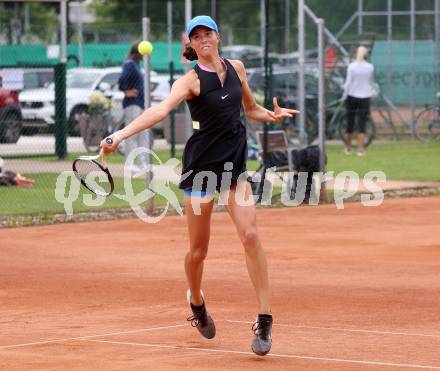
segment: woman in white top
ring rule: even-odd
[[[374,66],[366,60],[368,53],[367,47],[361,46],[357,48],[356,60],[350,64],[347,70],[347,74],[344,89],[343,100],[345,101],[347,110],[347,128],[346,132],[347,138],[345,152],[347,155],[351,155],[352,151],[351,145],[355,122],[356,117],[358,124],[358,134],[357,138],[358,146],[358,156],[365,156],[365,140],[366,124],[370,110],[370,99],[375,93],[375,87],[373,78],[374,74]]]

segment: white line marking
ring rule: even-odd
[[[118,332],[102,334],[93,335],[78,337],[67,338],[42,341],[27,343],[10,345],[4,346],[0,346],[0,349],[3,349],[20,347],[36,345],[46,344],[76,340],[84,340],[92,338],[99,337],[117,335],[133,333],[140,332],[158,330],[171,328],[182,327],[187,325],[185,324],[181,324],[179,325],[175,325],[165,326],[150,328],[135,330],[133,330]]]
[[[390,363],[373,361],[368,361],[344,359],[318,357],[294,355],[275,354],[269,353],[267,357],[291,358],[296,359],[300,359],[335,362],[350,363],[369,365],[376,365],[396,367],[431,369],[440,369],[440,366],[417,365],[409,364]],[[205,348],[177,346],[170,345],[150,344],[142,343],[124,342],[100,340],[86,340],[84,341],[122,345],[129,345],[146,347],[165,348],[169,349],[188,350],[223,353],[238,354],[251,355],[255,356],[255,354],[251,352],[225,350]]]
[[[381,331],[370,330],[360,329],[350,329],[338,328],[322,327],[314,326],[298,325],[282,324],[278,324],[274,323],[273,326],[293,327],[296,328],[316,329],[336,331],[357,332],[365,333],[384,334],[392,335],[415,336],[422,337],[439,338],[440,340],[440,335],[428,334],[406,333],[399,332]],[[226,320],[226,322],[235,323],[251,324],[255,322],[247,321]]]

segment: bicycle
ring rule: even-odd
[[[326,139],[334,139],[338,137],[347,145],[346,133],[347,121],[347,112],[345,106],[344,101],[338,99],[329,103],[326,107],[325,117],[326,121],[325,132]],[[307,116],[313,117],[306,120],[306,132],[308,136],[308,143],[311,144],[318,136],[319,131],[317,110],[313,110],[314,114],[309,112]],[[366,124],[366,134],[365,147],[369,146],[374,139],[376,134],[376,126],[369,113]],[[354,132],[357,132],[357,122],[355,122]],[[356,147],[357,143],[353,142],[351,146]]]
[[[124,121],[116,121],[109,112],[103,112],[101,113],[82,113],[78,116],[78,120],[81,136],[82,136],[84,145],[87,151],[93,153],[97,153],[100,149],[99,145],[102,139],[118,130],[122,129],[124,126]],[[120,154],[124,154],[124,142],[121,142],[118,147],[118,151]]]
[[[438,105],[428,105],[416,116],[415,135],[419,140],[427,142],[431,141],[440,140],[440,92],[438,92],[436,96],[439,101]]]

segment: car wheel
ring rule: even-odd
[[[72,110],[68,120],[68,132],[70,136],[80,136],[80,130],[78,122],[78,116],[81,114],[87,113],[89,107],[85,106],[77,106],[72,109]]]
[[[18,112],[14,111],[10,111],[5,113],[3,117],[0,120],[0,143],[16,143],[20,137],[22,130],[22,121],[21,116]]]

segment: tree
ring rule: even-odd
[[[57,42],[56,37],[59,26],[57,16],[57,4],[51,3],[40,3],[34,2],[28,3],[30,19],[29,20],[29,30],[24,29],[24,3],[19,3],[18,15],[22,30],[21,35],[21,42],[31,43],[34,42],[46,43],[47,44]],[[6,35],[8,43],[12,44],[11,22],[16,16],[16,7],[5,6],[6,3],[1,5],[4,8],[0,12],[0,16],[1,32]]]

